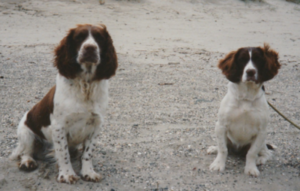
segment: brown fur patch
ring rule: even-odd
[[[46,127],[50,125],[50,114],[53,113],[53,102],[55,91],[56,86],[55,86],[50,89],[50,90],[42,100],[38,103],[28,112],[27,117],[25,123],[35,134],[44,139],[45,139],[45,137],[41,130],[42,127]]]
[[[107,30],[105,25],[101,25],[100,31],[99,31],[103,39],[103,42],[101,43],[100,44],[101,53],[100,58],[101,58],[101,62],[97,68],[95,78],[94,76],[94,80],[108,79],[114,75],[117,69],[118,65],[117,57],[115,49],[113,45],[113,42],[110,35]]]
[[[222,72],[226,77],[230,71],[230,69],[234,61],[234,58],[237,51],[233,51],[229,53],[225,56],[225,58],[219,60],[218,68],[222,70]]]
[[[265,67],[263,71],[262,78],[263,78],[262,81],[267,81],[271,79],[276,75],[277,75],[278,71],[279,70],[281,66],[279,62],[278,61],[278,57],[279,57],[277,52],[271,49],[269,45],[265,43],[263,48],[262,49],[264,53],[265,59],[266,62]]]
[[[77,62],[76,60],[77,54],[74,38],[75,29],[70,29],[66,37],[63,38],[58,46],[55,48],[54,53],[55,54],[54,65],[58,69],[59,73],[69,79],[74,79],[77,75],[78,73],[82,71],[81,67],[80,66]]]
[[[248,49],[246,48],[241,48],[236,51],[233,51],[226,55],[225,58],[220,60],[218,66],[222,71],[222,72],[226,77],[229,81],[236,83],[240,82],[243,72],[244,67],[249,60],[250,56],[249,58]]]

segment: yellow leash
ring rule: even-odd
[[[279,111],[269,102],[268,101],[269,106],[281,116],[287,121],[300,130],[300,127],[290,120],[284,115]]]

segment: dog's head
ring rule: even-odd
[[[54,64],[58,69],[59,73],[69,79],[74,79],[82,73],[91,74],[92,80],[96,80],[107,79],[114,75],[118,65],[117,61],[117,57],[113,43],[111,38],[107,30],[105,25],[94,26],[92,25],[86,24],[84,25],[79,25],[75,28],[70,29],[66,37],[63,38],[60,43],[55,50],[55,60]]]
[[[271,79],[277,74],[279,69],[281,65],[278,61],[278,53],[271,49],[268,44],[264,44],[264,47],[255,47],[241,48],[236,51],[233,51],[226,55],[225,58],[220,60],[218,66],[229,81],[236,83],[245,82],[250,82],[258,84],[258,83],[262,83]]]

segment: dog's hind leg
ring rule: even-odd
[[[258,157],[256,160],[256,164],[259,165],[265,164],[267,161],[268,160],[272,157],[273,153],[272,149],[273,150],[275,150],[277,147],[274,145],[266,144],[268,145],[264,145],[261,151],[259,152]]]
[[[25,113],[19,124],[17,132],[19,141],[18,145],[13,152],[9,158],[13,160],[20,159],[20,162],[18,166],[20,170],[29,171],[35,170],[37,168],[37,164],[35,160],[34,160],[32,156],[34,147],[35,135],[26,125],[25,123],[27,115],[27,113]]]
[[[217,154],[218,148],[217,150],[217,146],[210,146],[207,150],[207,154]]]

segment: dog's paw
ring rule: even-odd
[[[57,181],[61,183],[64,183],[73,184],[75,183],[81,178],[74,173],[75,172],[71,173],[61,173],[63,172],[59,173],[58,178],[57,176]]]
[[[30,157],[28,157],[24,158],[26,157],[22,158],[21,162],[19,162],[18,166],[20,170],[25,171],[32,171],[36,169],[37,169],[38,166],[35,160]]]
[[[220,171],[220,172],[224,171],[225,167],[225,161],[220,160],[216,159],[214,161],[210,166],[210,170],[213,171]]]
[[[207,150],[207,154],[216,154],[217,152],[217,147],[215,146],[210,146]]]
[[[250,175],[256,177],[258,177],[260,173],[256,166],[251,167],[247,167],[246,165],[245,169],[244,173],[245,171],[245,174]]]
[[[256,160],[256,165],[261,165],[266,163],[272,156],[273,151],[267,150],[262,150],[264,151],[260,152],[258,158]]]
[[[82,179],[86,181],[95,182],[100,182],[102,180],[102,176],[99,174],[95,172],[92,173],[84,175],[82,175]]]
[[[102,176],[94,171],[95,170],[92,170],[87,173],[83,173],[81,176],[83,180],[93,182],[100,182],[102,180]]]
[[[261,165],[266,163],[269,157],[265,156],[261,156],[257,158],[256,161],[256,165]]]

